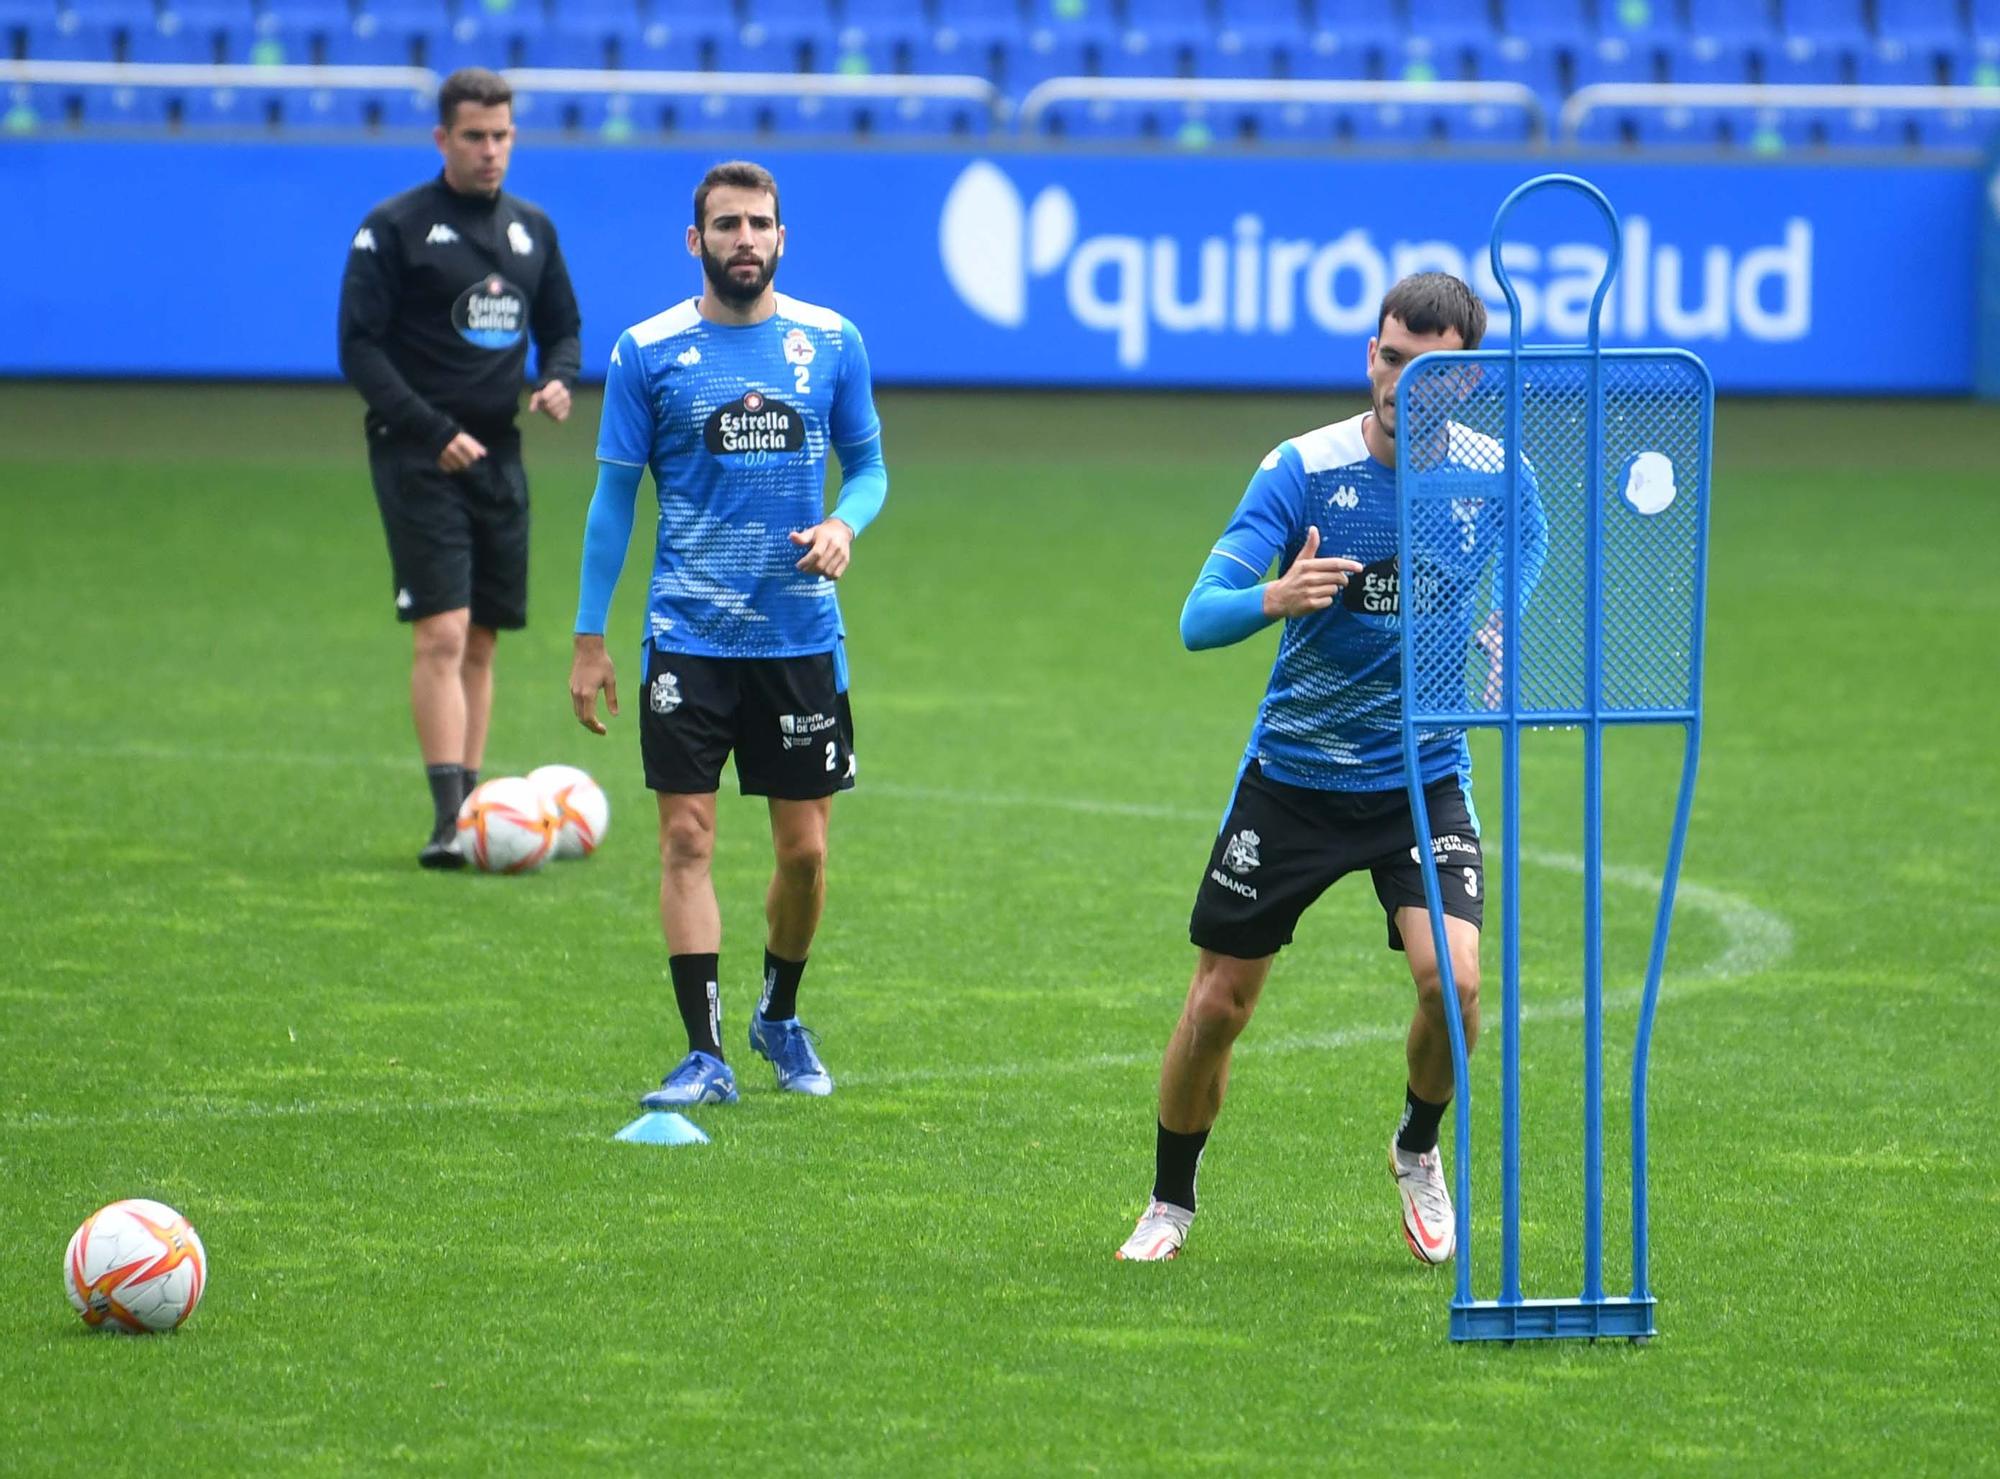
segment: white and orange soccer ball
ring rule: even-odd
[[[552,856],[558,825],[539,788],[522,777],[502,777],[482,782],[465,800],[458,815],[457,836],[460,853],[483,872],[513,874],[536,871]]]
[[[568,765],[546,765],[529,772],[528,780],[540,788],[559,826],[553,856],[559,860],[589,857],[601,844],[608,828],[609,808],[605,793],[585,771]]]
[[[196,1309],[207,1285],[206,1252],[200,1239],[186,1219],[169,1206],[144,1198],[112,1202],[86,1219],[70,1240],[63,1267],[69,1300],[90,1328],[138,1334],[177,1328]]]

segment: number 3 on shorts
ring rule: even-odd
[[[1478,899],[1479,890],[1478,875],[1474,869],[1468,867],[1463,869],[1468,897],[1472,899]]]

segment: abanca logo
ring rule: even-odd
[[[1355,226],[1326,241],[1270,234],[1261,215],[1237,214],[1228,232],[1191,241],[1165,235],[1102,234],[1081,238],[1076,200],[1061,184],[1045,186],[1029,204],[1009,176],[988,161],[975,161],[960,174],[945,198],[940,219],[940,251],[947,278],[965,304],[990,323],[1012,330],[1027,324],[1031,283],[1061,272],[1066,307],[1079,326],[1115,336],[1117,363],[1128,370],[1145,366],[1154,334],[1289,335],[1306,324],[1339,337],[1372,335],[1381,298],[1395,281],[1411,273],[1436,270],[1462,277],[1486,300],[1493,316],[1487,342],[1507,333],[1505,302],[1482,244],[1470,249],[1442,239],[1379,241],[1367,227]],[[1661,336],[1680,344],[1740,337],[1761,342],[1799,341],[1811,331],[1813,224],[1801,216],[1785,220],[1780,242],[1737,252],[1721,244],[1690,248],[1656,243],[1647,217],[1625,217],[1625,266],[1604,307],[1604,335],[1630,343]],[[1605,267],[1605,251],[1595,242],[1564,242],[1547,247],[1512,241],[1503,248],[1522,306],[1524,332],[1576,343],[1586,338],[1589,303]]]

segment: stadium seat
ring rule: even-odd
[[[1794,85],[1834,85],[1845,81],[1847,57],[1842,49],[1802,37],[1788,36],[1780,44],[1763,50],[1760,60],[1762,81],[1769,84]]]
[[[373,94],[366,109],[375,127],[385,131],[404,132],[414,130],[428,131],[437,126],[439,119],[436,93],[428,90],[400,89],[393,91]]]
[[[685,100],[649,94],[590,93],[577,95],[564,116],[564,123],[581,135],[609,143],[620,143],[656,139],[664,133],[668,106]]]
[[[718,42],[735,36],[738,29],[729,7],[711,0],[651,0],[643,9],[647,27],[664,26],[674,33],[699,38],[707,42]]]
[[[15,136],[48,132],[69,125],[69,112],[64,92],[51,86],[17,82],[0,85],[0,135]]]
[[[1563,95],[1560,70],[1561,54],[1555,42],[1509,34],[1501,38],[1490,47],[1475,56],[1474,65],[1481,80],[1518,82],[1532,89],[1542,101],[1545,115],[1552,123],[1560,107]]]
[[[24,57],[31,61],[79,61],[108,62],[114,59],[114,44],[112,35],[108,28],[82,22],[71,15],[56,22],[31,25],[25,28]]]
[[[528,90],[516,87],[511,114],[517,129],[527,133],[544,135],[562,132],[566,126],[566,118],[574,111],[579,95],[555,89],[540,89]]]
[[[668,132],[683,135],[703,135],[752,134],[758,131],[760,115],[769,110],[769,101],[740,95],[711,94],[703,96],[677,96],[665,100],[662,110],[663,124]]]
[[[803,69],[832,70],[831,61],[836,49],[837,31],[830,0],[746,0],[744,23],[733,40],[726,38],[720,44],[721,66],[726,70],[794,71]]]
[[[868,112],[873,133],[884,136],[983,137],[992,131],[992,110],[981,104],[959,99],[908,96],[899,98],[872,100]]]
[[[1259,138],[1276,143],[1330,143],[1337,137],[1339,122],[1339,112],[1332,104],[1288,102],[1254,105],[1251,113]]]
[[[1737,151],[1761,154],[1780,154],[1799,150],[1811,143],[1812,125],[1804,111],[1771,108],[1721,110],[1728,141]]]
[[[1656,54],[1651,47],[1633,43],[1619,37],[1607,36],[1577,51],[1572,58],[1573,86],[1616,83],[1650,83],[1656,80]]]
[[[525,67],[594,70],[609,67],[614,49],[620,46],[621,38],[609,32],[563,28],[551,28],[520,39],[520,64]]]
[[[1762,44],[1772,42],[1778,34],[1769,0],[1688,0],[1688,33],[1697,36],[1709,36],[1721,41],[1735,41],[1750,44]]]
[[[621,68],[628,70],[673,71],[695,71],[704,69],[705,49],[711,44],[708,38],[677,26],[655,23],[647,27],[636,37],[622,37],[616,42]]]
[[[462,18],[449,28],[427,29],[420,33],[417,54],[420,64],[443,76],[465,67],[480,67],[500,72],[516,65],[523,50],[522,38],[517,33],[468,18]]]
[[[2000,41],[2000,0],[1971,0],[1969,17],[1974,41]]]
[[[1951,109],[1947,110],[1920,110],[1915,113],[1917,138],[1926,150],[1961,152],[1966,151],[1982,151],[2000,137],[2000,110]]]
[[[1019,0],[936,0],[934,12],[937,31],[950,31],[960,38],[987,41],[1011,41],[1019,39],[1026,30]]]
[[[1070,100],[1056,103],[1043,112],[1038,121],[1038,131],[1046,136],[1080,139],[1132,139],[1157,130],[1148,113],[1140,106],[1107,100]]]
[[[1428,141],[1439,132],[1439,109],[1430,106],[1388,103],[1345,107],[1341,109],[1343,133],[1359,144],[1404,144]]]
[[[1482,104],[1439,108],[1438,113],[1446,137],[1456,143],[1495,145],[1523,143],[1533,135],[1531,119],[1524,109]]]
[[[164,89],[150,87],[108,86],[84,86],[77,89],[81,102],[81,122],[90,127],[140,127],[155,129],[167,121],[169,95]]]
[[[0,0],[0,37],[9,30],[25,28],[32,25],[53,24],[60,18],[56,0]],[[32,106],[26,102],[22,106]]]
[[[997,82],[1002,75],[1009,46],[1019,42],[1018,35],[1010,42],[991,35],[962,31],[949,27],[940,27],[912,42],[909,49],[910,71],[927,75],[967,75]]]
[[[221,35],[214,31],[185,26],[176,21],[171,24],[134,28],[127,33],[123,59],[128,62],[153,65],[164,64],[211,64],[217,61]]]
[[[1641,146],[1650,149],[1716,149],[1722,138],[1722,119],[1718,109],[1675,105],[1670,107],[1634,110],[1631,119],[1634,136]]]
[[[277,91],[283,125],[289,130],[314,131],[360,129],[365,123],[365,93],[345,88],[291,88]]]
[[[1621,110],[1604,108],[1590,111],[1579,122],[1575,136],[1578,143],[1599,148],[1628,146],[1633,142],[1634,126],[1630,115]]]
[[[1087,46],[1100,47],[1110,45],[1122,28],[1113,0],[1030,0],[1028,11],[1029,31],[1048,30],[1060,36],[1084,42]]]
[[[1296,32],[1290,40],[1281,42],[1270,36],[1225,27],[1190,45],[1187,55],[1191,73],[1200,77],[1260,80],[1288,74],[1289,54],[1304,38]]]
[[[1487,6],[1483,4],[1468,4],[1463,0],[1407,0],[1407,21],[1411,34],[1440,44],[1451,43],[1461,46],[1476,46],[1491,40],[1495,33]]]
[[[1931,49],[1946,50],[1962,44],[1967,35],[1957,0],[1875,0],[1876,34],[1883,40],[1897,40],[1915,50]]]
[[[1909,148],[1913,135],[1908,110],[1863,108],[1825,110],[1817,119],[1823,140],[1828,150],[1903,150]]]
[[[1985,88],[2000,88],[2000,40],[1986,45],[1976,44],[1959,49],[1947,56],[1946,63],[1950,81],[1955,85]]]
[[[1343,44],[1378,50],[1400,43],[1408,32],[1395,20],[1392,8],[1378,0],[1308,0],[1311,30],[1332,32]]]
[[[1097,48],[1096,52],[1097,70],[1104,76],[1150,78],[1171,78],[1186,75],[1192,70],[1191,48],[1175,37],[1151,29],[1128,29]]]
[[[1378,75],[1382,66],[1380,46],[1365,40],[1348,40],[1329,30],[1321,29],[1308,33],[1286,57],[1290,76],[1311,80],[1362,80]]]
[[[420,33],[383,23],[374,16],[359,18],[355,24],[344,30],[327,32],[323,39],[323,58],[327,65],[365,66],[408,66],[414,64]]]
[[[158,19],[159,7],[155,0],[66,0],[62,8],[64,14],[74,16],[77,21],[90,26],[118,30],[153,25]]]
[[[1752,80],[1752,51],[1745,45],[1708,36],[1687,37],[1665,49],[1666,78],[1671,82],[1689,84],[1746,84]]]
[[[1521,38],[1556,47],[1573,47],[1586,43],[1594,34],[1584,0],[1502,0],[1500,29],[1503,35]]]
[[[773,131],[781,137],[851,138],[861,132],[861,122],[873,100],[844,97],[801,96],[780,99],[771,110]]]
[[[1781,29],[1784,35],[1813,40],[1825,46],[1849,49],[1857,48],[1872,39],[1861,0],[1779,0]]]
[[[1855,60],[1857,82],[1869,85],[1934,85],[1940,81],[1939,73],[1940,53],[1927,47],[1911,45],[1901,40],[1886,37],[1872,43],[1858,54]]]
[[[314,64],[322,50],[322,34],[306,27],[285,23],[247,34],[229,35],[225,59],[233,64],[267,66],[298,66]]]
[[[1209,50],[1255,51],[1259,55],[1276,58],[1287,58],[1305,46],[1309,35],[1300,7],[1295,4],[1276,4],[1269,0],[1219,0],[1217,32]]]
[[[1029,31],[1017,45],[1002,45],[999,58],[1002,83],[1009,92],[1018,97],[1040,82],[1049,78],[1086,75],[1092,70],[1094,58],[1087,44],[1080,39],[1063,37],[1045,28]]]
[[[1678,0],[1600,0],[1598,7],[1600,32],[1605,37],[1623,40],[1635,46],[1653,46],[1677,39],[1686,32],[1678,8]]]
[[[275,127],[280,117],[279,102],[271,90],[260,88],[191,88],[180,96],[180,122],[184,128],[194,131],[268,132]]]
[[[1388,79],[1415,83],[1463,80],[1472,75],[1474,69],[1469,48],[1455,40],[1434,40],[1428,36],[1412,35],[1388,50],[1385,57],[1385,68]]]

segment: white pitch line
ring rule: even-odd
[[[1736,894],[1682,877],[1676,904],[1714,918],[1729,943],[1719,956],[1700,966],[1668,976],[1682,985],[1735,978],[1768,970],[1789,956],[1795,939],[1788,921]],[[1163,804],[1041,794],[979,791],[870,781],[860,796],[971,807],[1044,809],[1073,814],[1218,824],[1224,812]],[[385,756],[343,756],[245,751],[224,752],[126,742],[100,745],[0,740],[0,750],[92,755],[141,761],[402,768],[406,761]],[[1107,1053],[1081,1057],[840,1075],[839,1081],[852,1087],[887,1087],[936,1081],[995,1080],[1066,1075],[1157,1064],[1158,1049],[1143,1052]],[[397,1110],[425,1113],[464,1110],[520,1111],[559,1107],[570,1101],[506,1099],[482,1095],[424,1103],[364,1101],[304,1104],[208,1106],[196,1111],[218,1119],[324,1114],[382,1114]],[[1407,1024],[1382,1023],[1240,1042],[1237,1052],[1257,1056],[1338,1049],[1403,1040]],[[1659,875],[1643,868],[1607,862],[1602,873],[1607,882],[1658,897]],[[1524,848],[1521,860],[1530,866],[1581,874],[1584,860],[1571,854]],[[1583,1004],[1578,1000],[1522,1007],[1525,1021],[1579,1018]],[[0,1116],[0,1125],[23,1129],[82,1123],[57,1115]],[[1605,994],[1604,1006],[1619,1009],[1639,1003],[1641,987],[1631,986]],[[189,1112],[178,1106],[162,1106],[161,1117]]]

